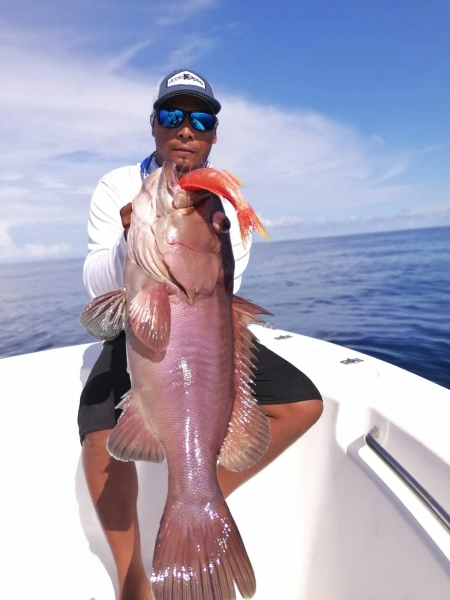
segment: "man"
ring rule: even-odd
[[[120,168],[107,174],[100,182],[93,195],[89,226],[89,251],[84,268],[84,279],[87,290],[94,297],[123,286],[123,271],[126,253],[126,237],[130,222],[133,198],[138,194],[143,179],[167,160],[172,160],[181,176],[190,170],[209,166],[208,159],[212,146],[217,140],[217,114],[221,108],[208,81],[194,71],[178,70],[163,78],[151,118],[152,132],[157,150],[139,165]],[[119,412],[115,407],[131,385],[126,370],[125,337],[123,333],[111,342],[106,342],[81,395],[79,425],[84,468],[89,490],[116,563],[121,600],[146,600],[151,598],[151,590],[142,562],[136,505],[138,486],[135,464],[117,461],[109,455],[105,445]],[[260,346],[255,383],[255,396],[268,415],[271,429],[271,440],[267,452],[258,463],[246,471],[238,473],[228,472],[219,466],[219,481],[225,497],[272,461],[315,423],[322,413],[321,397],[315,386],[304,374],[264,347]],[[236,265],[234,291],[238,289],[249,258],[249,248],[244,250],[240,238],[236,214],[231,204],[224,200],[224,208],[232,225],[230,233]]]

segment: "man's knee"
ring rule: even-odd
[[[307,400],[302,402],[294,403],[299,407],[305,404],[305,412],[307,416],[308,421],[310,422],[311,426],[317,422],[321,416],[323,412],[323,401],[318,399]]]
[[[305,400],[283,404],[269,405],[263,406],[268,416],[289,423],[290,427],[294,429],[298,429],[304,432],[317,422],[323,411],[323,402],[318,399],[312,399],[310,400]]]

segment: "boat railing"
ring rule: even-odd
[[[394,472],[425,506],[446,530],[450,535],[450,515],[424,487],[377,441],[379,434],[378,428],[374,427],[365,437],[365,442],[388,467]]]

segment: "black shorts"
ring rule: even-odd
[[[115,408],[123,396],[130,388],[130,379],[127,370],[125,335],[123,331],[115,340],[103,343],[103,349],[92,370],[81,394],[78,420],[80,439],[87,433],[100,430],[113,429],[122,410]],[[271,404],[281,404],[313,399],[321,399],[321,395],[310,379],[290,363],[261,344],[256,342],[259,352],[257,352],[257,366],[254,379],[254,395],[260,405]]]

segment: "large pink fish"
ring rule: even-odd
[[[218,482],[217,461],[233,472],[245,469],[258,461],[267,449],[270,433],[266,416],[254,399],[249,383],[252,376],[253,338],[247,324],[260,320],[256,315],[266,311],[232,294],[234,264],[229,235],[230,223],[217,196],[200,192],[205,189],[228,198],[236,208],[243,243],[253,230],[266,234],[256,215],[240,194],[237,180],[224,171],[200,169],[187,174],[178,181],[174,163],[167,162],[144,181],[141,191],[133,202],[132,218],[127,240],[127,257],[124,275],[124,288],[94,299],[83,311],[81,321],[92,334],[103,339],[114,339],[125,323],[131,389],[120,402],[124,412],[108,440],[108,450],[119,460],[168,461],[168,495],[155,547],[151,582],[155,600],[235,600],[235,582],[243,598],[252,598],[256,588],[254,573],[239,532],[226,504]]]

